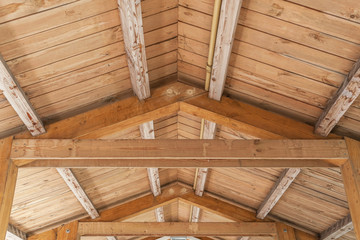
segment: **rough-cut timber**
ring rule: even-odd
[[[208,172],[208,168],[199,168],[198,172],[197,179],[195,187],[195,194],[199,196],[202,196],[204,192],[205,185]]]
[[[330,100],[315,126],[315,133],[319,134],[323,136],[327,136],[339,121],[340,119],[350,107],[360,94],[360,58],[355,64],[338,90],[335,96]]]
[[[348,203],[353,224],[357,239],[360,239],[360,179],[360,142],[352,139],[345,138],[349,153],[349,159],[341,168],[344,184],[345,189],[348,201]]]
[[[125,50],[127,55],[127,60],[130,73],[130,77],[132,85],[133,90],[140,100],[150,97],[150,92],[148,70],[146,58],[144,37],[142,17],[141,5],[141,1],[125,0],[118,0],[121,21],[124,39],[125,46]]]
[[[288,168],[283,171],[275,184],[265,199],[260,206],[257,212],[257,217],[263,220],[266,216],[271,210],[279,200],[291,184],[295,179],[298,174],[300,173],[300,169],[298,168]]]
[[[14,226],[10,224],[9,223],[6,235],[6,240],[26,240],[26,233],[18,229]]]
[[[209,95],[210,98],[220,101],[223,91],[227,74],[227,69],[228,67],[236,30],[241,7],[242,3],[242,0],[223,0],[222,2],[217,34],[212,71],[210,84]]]
[[[334,167],[342,165],[348,158],[347,148],[344,140],[242,140],[179,140],[175,139],[133,140],[87,140],[53,139],[14,139],[11,156],[18,166],[36,167]]]
[[[78,234],[81,236],[109,236],[107,235],[121,236],[186,236],[190,235],[195,236],[267,236],[276,236],[276,228],[275,223],[267,222],[253,222],[231,223],[226,223],[222,222],[218,223],[196,223],[176,222],[152,223],[144,222],[146,223],[124,222],[87,222],[89,223],[79,222]]]
[[[155,211],[155,215],[157,222],[165,222],[164,213],[163,207],[158,207],[160,208],[156,208],[154,211]]]
[[[194,206],[192,208],[191,218],[191,222],[199,222],[200,214],[200,210],[202,209],[198,208],[200,207]]]
[[[57,170],[66,183],[74,194],[80,203],[87,212],[92,219],[99,217],[99,213],[98,212],[87,195],[74,175],[71,170],[72,169],[64,168],[57,168]]]
[[[4,240],[7,233],[8,224],[14,195],[17,176],[18,171],[17,168],[10,159],[10,150],[12,143],[12,137],[8,137],[10,138],[0,139],[0,240]]]
[[[0,55],[0,89],[8,101],[17,113],[20,118],[33,136],[37,136],[46,132],[42,122],[40,118],[37,114],[32,105],[25,94],[15,78],[2,57]]]
[[[321,233],[320,236],[320,240],[330,240],[337,239],[344,235],[350,231],[351,231],[354,229],[350,213],[349,215],[342,219],[338,221],[333,225],[326,230]]]

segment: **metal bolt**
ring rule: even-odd
[[[287,229],[283,229],[284,232],[287,232]]]
[[[66,229],[66,233],[70,233],[70,229]]]

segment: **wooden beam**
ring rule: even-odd
[[[117,238],[113,236],[107,236],[107,240],[117,240]]]
[[[139,129],[141,134],[142,139],[155,139],[155,136],[154,125],[153,121],[148,121],[150,122],[146,122],[139,125]]]
[[[6,238],[4,239],[9,240],[26,240],[26,233],[20,230],[14,226],[10,224],[9,224],[7,229]]]
[[[298,174],[300,173],[300,169],[298,168],[288,168],[283,171],[273,187],[265,199],[260,206],[257,212],[257,217],[263,220],[266,216],[271,210],[279,200],[291,184],[295,179]]]
[[[99,217],[99,213],[98,212],[85,192],[76,178],[70,168],[57,168],[58,173],[59,173],[80,203],[87,212],[91,218],[95,219],[95,218]]]
[[[16,165],[10,160],[10,149],[12,144],[13,138],[9,137],[4,139],[0,139],[0,240],[4,240],[6,236],[12,205],[17,177],[18,169]]]
[[[164,213],[163,207],[158,207],[160,208],[157,208],[153,211],[155,211],[155,214],[157,222],[165,222]]]
[[[144,35],[143,29],[142,16],[141,5],[141,1],[127,0],[118,0],[120,15],[121,22],[123,33],[125,48],[132,86],[133,90],[140,100],[150,97],[150,92],[148,70],[146,58]]]
[[[329,101],[326,107],[317,122],[315,126],[315,133],[323,136],[327,136],[335,126],[357,98],[360,93],[360,58],[354,65],[352,69],[349,73],[344,81],[333,98]]]
[[[178,140],[174,139],[134,140],[83,140],[61,139],[15,139],[12,146],[11,158],[18,166],[27,167],[147,167],[263,167],[337,167],[343,164],[348,158],[347,148],[344,140],[242,140]]]
[[[85,223],[79,222],[78,234],[81,236],[105,236],[109,235],[120,236],[187,236],[240,236],[244,235],[247,236],[276,236],[276,228],[275,223],[267,222],[253,222],[231,223],[226,223],[222,222],[218,223],[197,223],[175,222],[151,223],[147,222],[143,223],[129,222],[93,222]]]
[[[29,100],[26,95],[23,91],[16,79],[11,72],[1,55],[0,56],[0,89],[10,104],[14,109],[17,113],[20,118],[33,136],[37,136],[46,132],[42,122],[40,118],[37,114]]]
[[[270,139],[282,139],[286,138],[295,139],[319,139],[324,138],[313,133],[313,126],[308,125],[280,115],[226,97],[222,97],[221,102],[216,101],[208,98],[207,94],[201,94],[201,95],[185,100],[180,103],[180,111],[214,122],[220,125],[225,126],[240,132],[242,134],[247,138]],[[341,137],[330,133],[329,138],[343,138]]]
[[[190,223],[191,222],[199,222],[200,214],[200,210],[201,210],[200,208],[196,206],[192,206],[191,219]]]
[[[349,138],[345,138],[346,143],[348,148],[349,156],[348,160],[341,168],[344,183],[344,187],[346,192],[348,203],[355,232],[357,239],[360,239],[360,179],[360,142]]]
[[[295,230],[291,227],[285,224],[281,223],[276,223],[277,234],[278,240],[297,240],[295,233]]]
[[[234,40],[236,28],[238,24],[238,20],[242,3],[242,0],[223,0],[222,2],[216,40],[213,63],[210,85],[209,93],[209,97],[218,101],[220,101],[223,91],[227,75],[227,69],[229,64],[230,56],[232,51],[232,47]]]
[[[334,224],[326,230],[321,233],[320,236],[320,240],[330,240],[337,239],[341,237],[350,231],[351,231],[354,229],[351,217],[351,215],[350,214],[345,217],[346,218],[341,219]]]
[[[70,223],[62,225],[63,226],[58,227],[57,232],[57,240],[75,240],[77,239],[78,231],[78,222],[76,221]]]
[[[208,168],[199,168],[196,182],[195,189],[195,194],[199,196],[202,196],[204,192],[205,185],[208,172]]]
[[[107,136],[124,129],[140,125],[140,124],[177,113],[179,109],[179,101],[195,96],[204,92],[203,90],[177,82],[169,84],[154,89],[152,93],[152,97],[143,102],[139,102],[138,97],[130,97],[75,116],[49,125],[47,128],[47,133],[39,136],[37,138],[49,139],[52,138],[67,138],[94,139]],[[34,138],[28,133],[17,134],[15,138]]]

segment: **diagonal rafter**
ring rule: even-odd
[[[352,231],[354,228],[351,217],[351,215],[350,214],[345,217],[346,218],[341,219],[320,234],[320,240],[331,240],[336,239],[341,237],[350,231]]]
[[[265,199],[262,203],[257,211],[257,217],[261,219],[264,219],[271,210],[276,204],[283,195],[288,188],[295,179],[298,174],[299,174],[301,169],[297,168],[286,168],[281,174],[277,181],[274,185]]]
[[[25,125],[33,136],[36,136],[45,133],[46,131],[42,122],[26,95],[20,86],[16,79],[11,72],[1,55],[0,58],[0,89],[10,104],[16,112]]]
[[[327,136],[336,125],[352,104],[360,94],[360,58],[354,65],[352,69],[349,73],[344,81],[333,98],[329,101],[326,107],[317,122],[315,126],[315,133],[323,136]]]
[[[27,240],[26,233],[18,229],[14,226],[10,224],[9,224],[7,229],[6,238],[4,239],[9,240]]]

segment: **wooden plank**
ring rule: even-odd
[[[165,222],[164,214],[164,210],[163,207],[158,207],[160,208],[157,208],[154,210],[157,222]]]
[[[276,239],[281,240],[296,240],[297,238],[296,239],[294,228],[291,227],[286,225],[287,224],[280,223],[276,223],[277,234],[278,238]]]
[[[78,226],[78,222],[76,221],[60,226],[57,230],[57,240],[76,240],[77,238]]]
[[[320,234],[320,240],[328,240],[337,239],[343,236],[350,231],[352,231],[354,228],[351,217],[351,215],[350,214],[345,217],[346,218],[341,219],[324,231]]]
[[[75,196],[83,207],[87,212],[92,219],[99,217],[99,213],[98,212],[85,192],[76,178],[71,170],[72,169],[64,168],[58,168],[56,169],[74,194]]]
[[[341,166],[341,172],[343,177],[344,185],[347,197],[354,228],[357,239],[360,239],[360,204],[359,206],[360,198],[360,142],[347,138],[345,138],[349,153],[349,160],[345,164]]]
[[[10,224],[9,224],[7,229],[6,238],[4,239],[9,240],[26,240],[26,233],[20,230],[14,226]]]
[[[227,68],[229,64],[230,57],[232,50],[232,46],[234,41],[235,33],[242,3],[242,0],[223,0],[221,4],[221,8],[216,40],[213,63],[211,77],[209,92],[209,97],[216,100],[220,101],[223,91],[227,74]]]
[[[199,168],[196,182],[195,189],[195,194],[199,196],[201,196],[203,195],[206,182],[206,180],[208,172],[208,168]]]
[[[95,140],[43,139],[17,139],[13,141],[11,157],[16,164],[29,167],[148,167],[265,167],[336,167],[342,165],[348,158],[347,148],[344,140],[235,140],[199,140],[155,139],[151,141],[147,140]]]
[[[14,196],[15,188],[17,177],[18,170],[14,163],[10,159],[10,150],[12,143],[12,137],[8,137],[10,138],[0,139],[0,239],[4,240],[6,235],[11,211],[12,204]]]
[[[150,90],[148,70],[146,58],[144,35],[142,17],[141,5],[141,1],[123,0],[118,0],[121,21],[123,32],[125,46],[130,74],[131,81],[133,90],[140,100],[150,97]]]
[[[268,213],[269,213],[289,187],[296,177],[300,172],[300,168],[288,168],[283,171],[271,190],[265,199],[260,206],[257,211],[257,217],[261,219],[265,218]]]
[[[319,134],[323,136],[327,136],[336,125],[339,121],[342,116],[343,116],[360,94],[360,58],[355,64],[333,98],[329,101],[326,107],[317,122],[315,126],[315,133]]]
[[[113,236],[109,236],[108,235],[107,240],[117,240],[117,238]]]
[[[98,222],[86,223],[80,222],[78,232],[79,236],[105,236],[109,235],[124,236],[167,236],[171,235],[176,236],[186,236],[190,235],[199,236],[243,236],[241,235],[250,236],[272,236],[276,235],[276,228],[274,223],[264,222],[253,222],[231,223],[197,223],[175,222],[153,223],[107,222]]]
[[[177,102],[202,93],[205,91],[180,83],[174,83],[154,89],[152,97],[145,102],[139,102],[137,98],[133,97],[118,101],[100,108],[92,110],[58,122],[48,126],[46,134],[39,136],[41,138],[99,138],[130,127],[138,125],[142,123],[177,113],[179,106]],[[30,134],[27,133],[17,134],[16,138],[31,138]]]
[[[6,98],[17,113],[25,125],[33,136],[37,136],[46,132],[42,122],[40,118],[37,114],[33,107],[15,78],[9,69],[3,58],[0,55],[0,89],[3,93]]]
[[[200,210],[201,210],[200,208],[196,206],[192,206],[191,221],[189,222],[199,222],[200,214]]]

